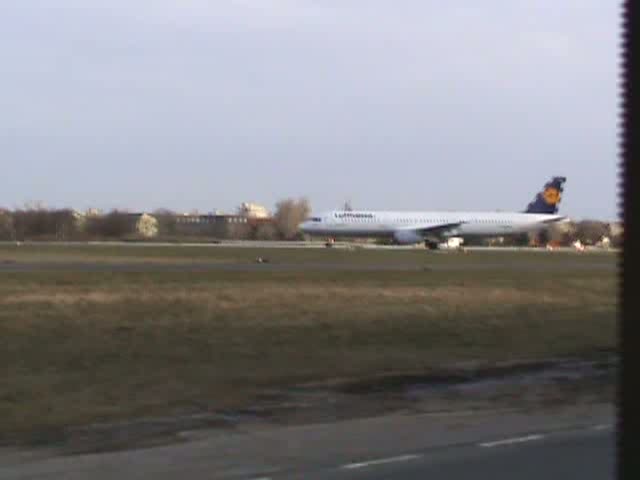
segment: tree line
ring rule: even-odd
[[[94,237],[120,237],[130,232],[130,223],[129,216],[124,212],[114,210],[104,215],[96,216],[82,216],[70,209],[28,208],[30,209],[0,210],[0,240],[26,240],[30,239],[47,240],[82,240]]]
[[[149,237],[141,231],[138,217],[127,212],[115,209],[103,214],[81,214],[71,209],[52,209],[39,206],[12,210],[0,209],[0,241],[47,240],[133,239],[139,237]],[[235,223],[226,224],[221,236],[225,238],[267,240],[290,240],[303,239],[297,228],[298,224],[310,215],[311,210],[308,200],[304,198],[297,199],[289,198],[278,202],[272,218],[245,224]],[[149,214],[155,225],[152,231],[157,232],[156,236],[161,238],[185,236],[185,231],[181,229],[178,220],[181,215],[166,208],[155,210]]]

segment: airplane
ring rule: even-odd
[[[308,218],[299,225],[299,230],[307,235],[328,237],[332,243],[336,237],[350,237],[389,238],[394,244],[405,245],[413,245],[424,242],[428,249],[437,249],[440,243],[452,237],[493,237],[513,235],[539,230],[555,223],[567,221],[567,216],[557,215],[566,177],[553,176],[522,212],[426,211],[362,211],[342,210],[330,211]]]

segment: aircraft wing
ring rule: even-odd
[[[545,224],[562,223],[568,220],[568,217],[566,216],[560,216],[562,217],[557,217],[543,220],[539,223]]]
[[[410,227],[406,227],[399,229],[408,232],[412,232],[425,238],[430,236],[437,237],[444,237],[455,233],[455,229],[462,225],[464,222],[448,222],[450,223],[432,224],[426,224],[423,226],[417,225],[413,225]]]

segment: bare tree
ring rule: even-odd
[[[615,248],[621,248],[623,244],[624,230],[620,224],[614,224],[609,224],[609,233],[611,240],[611,246]]]
[[[533,235],[534,238],[532,239],[536,245],[541,246],[545,246],[550,242],[551,238],[550,232],[547,228],[543,228],[539,230]]]
[[[503,245],[508,246],[514,246],[523,247],[529,245],[530,241],[529,233],[519,233],[517,234],[509,235],[504,237],[504,241]]]
[[[5,210],[0,210],[0,240],[13,240],[15,237],[15,233],[12,216],[10,212]]]
[[[53,209],[49,210],[39,206],[38,207],[23,209],[14,211],[12,215],[13,219],[13,226],[16,238],[20,239],[31,238],[45,238],[68,239],[73,237],[77,231],[76,219],[72,210],[68,209]]]
[[[255,232],[255,236],[256,240],[273,240],[277,239],[278,235],[278,231],[275,225],[269,222],[270,223],[261,223],[257,225]]]
[[[284,200],[279,201],[276,205],[276,209],[274,217],[276,228],[281,238],[287,240],[291,240],[301,236],[297,226],[310,214],[311,210],[308,200],[304,197],[297,200],[289,198]]]
[[[623,234],[619,234],[614,236],[611,238],[611,246],[615,248],[621,248],[623,245]]]
[[[103,216],[94,216],[87,218],[86,229],[89,234],[102,237],[113,237],[118,238],[130,233],[134,230],[134,226],[128,217],[126,213],[116,210],[114,210]]]
[[[152,216],[157,219],[158,223],[158,233],[161,235],[175,235],[177,230],[176,225],[177,222],[176,217],[176,213],[168,209],[164,208],[160,208],[153,211]]]
[[[549,231],[550,242],[554,243],[561,246],[571,246],[577,239],[577,225],[571,221],[565,223],[553,224],[548,227]]]
[[[576,224],[576,237],[584,244],[589,245],[593,245],[600,241],[602,237],[609,234],[609,226],[604,222],[589,220],[584,220]]]

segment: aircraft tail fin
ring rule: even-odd
[[[556,176],[546,183],[541,191],[537,193],[535,197],[527,206],[525,213],[548,214],[554,214],[558,212],[558,210],[563,190],[563,186],[566,181],[566,177]]]

